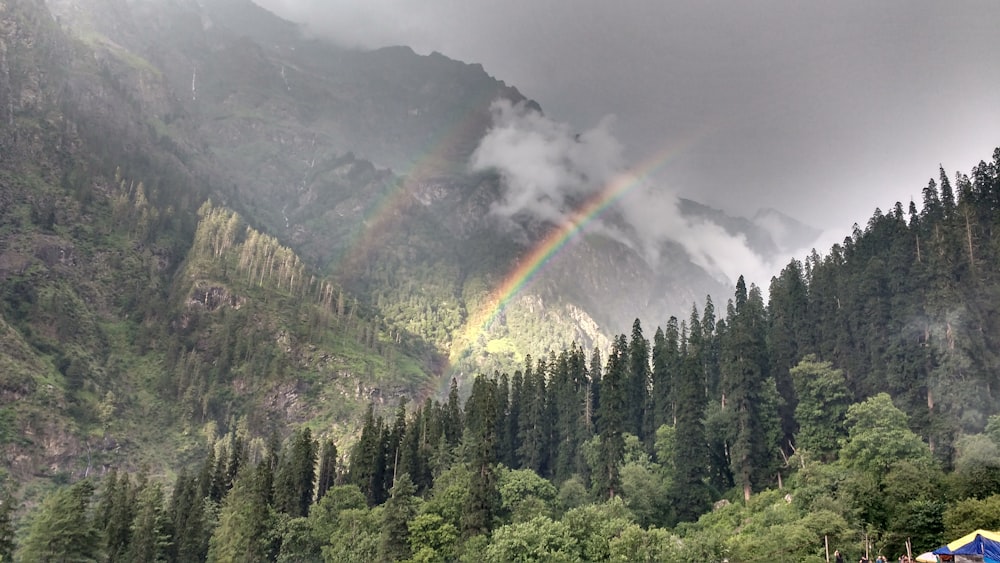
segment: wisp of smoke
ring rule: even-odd
[[[576,133],[566,124],[552,120],[526,105],[500,100],[493,103],[493,125],[480,142],[470,161],[471,171],[493,170],[503,179],[504,197],[492,206],[491,214],[512,224],[515,218],[525,216],[558,224],[568,220],[573,204],[597,194],[611,179],[630,172],[625,170],[622,145],[611,132],[613,118],[609,116],[587,131]],[[770,278],[785,262],[769,262],[754,252],[743,235],[732,235],[721,226],[706,219],[686,217],[680,212],[678,195],[660,186],[655,186],[643,178],[635,178],[636,185],[616,203],[620,217],[626,221],[632,234],[628,237],[619,229],[596,218],[587,228],[613,237],[642,252],[647,263],[654,268],[660,267],[661,248],[668,242],[677,243],[685,250],[692,262],[720,280],[733,285],[740,274],[766,289]]]

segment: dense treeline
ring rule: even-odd
[[[1000,149],[991,163],[980,162],[969,175],[955,174],[954,186],[942,169],[938,182],[932,179],[924,190],[921,210],[912,201],[906,212],[898,202],[888,214],[877,210],[863,230],[856,226],[854,234],[822,258],[814,254],[803,263],[794,262],[772,283],[770,313],[776,334],[772,334],[773,363],[777,379],[786,379],[787,360],[811,351],[844,370],[846,381],[855,400],[886,390],[911,417],[913,428],[928,440],[937,458],[949,468],[955,459],[955,443],[961,435],[982,431],[987,416],[997,411],[1000,326],[999,283],[996,265],[1000,259]]]
[[[309,420],[284,441],[262,438],[329,405],[342,422],[382,384],[398,395],[422,389],[424,368],[436,355],[413,332],[445,344],[465,314],[445,273],[450,262],[425,264],[409,243],[364,264],[375,287],[367,310],[333,284],[312,276],[291,250],[226,209],[201,204],[211,195],[243,200],[188,143],[172,140],[167,124],[142,111],[127,62],[100,56],[63,36],[39,2],[5,1],[0,116],[0,230],[6,263],[0,295],[0,441],[10,465],[0,468],[0,485],[40,477],[27,458],[52,459],[50,483],[65,483],[24,514],[11,490],[0,490],[0,560],[203,561],[700,560],[821,561],[825,542],[853,556],[869,548],[895,557],[908,537],[922,550],[978,527],[1000,529],[1000,419],[996,397],[1000,308],[1000,149],[968,175],[941,175],[924,189],[921,203],[879,212],[828,253],[793,262],[763,290],[741,281],[721,312],[710,299],[684,319],[666,319],[650,340],[638,322],[606,349],[586,351],[574,346],[513,371],[478,377],[463,405],[456,384],[445,403],[401,404],[388,420],[374,405],[363,418],[359,439],[342,453],[327,437],[332,421]],[[511,249],[491,239],[461,249],[483,262],[474,272],[509,262]],[[171,484],[134,469],[140,448],[160,467],[185,464]],[[508,325],[542,346],[557,339],[513,318]],[[430,215],[405,240],[434,239],[438,226]],[[192,451],[201,427],[212,439],[204,451]],[[19,493],[28,505],[41,495],[35,483]],[[329,216],[341,234],[354,227]],[[466,289],[467,304],[487,288]]]
[[[555,381],[575,369],[588,374],[580,350],[565,351],[557,360],[507,376],[477,378],[463,409],[454,386],[445,404],[429,400],[409,412],[402,401],[389,422],[369,409],[362,432],[345,463],[333,441],[315,439],[308,427],[294,432],[284,443],[247,436],[245,427],[214,440],[196,471],[178,474],[171,494],[149,476],[108,473],[97,483],[89,479],[56,491],[33,513],[16,555],[19,560],[196,561],[606,561],[771,560],[822,561],[825,541],[847,553],[876,552],[899,554],[907,537],[923,549],[975,527],[997,527],[1000,502],[1000,416],[990,416],[986,434],[973,436],[958,470],[946,475],[918,435],[907,429],[907,416],[883,393],[849,406],[843,373],[810,355],[791,371],[794,382],[801,385],[799,451],[779,470],[789,475],[784,487],[756,493],[745,500],[739,483],[729,491],[713,491],[705,439],[704,425],[678,402],[676,421],[662,424],[651,438],[651,448],[636,435],[610,426],[624,425],[633,409],[620,399],[628,386],[613,387],[615,372],[630,358],[621,336],[599,374],[604,393],[591,418],[594,389],[581,385],[579,419],[571,425],[555,394]],[[13,523],[8,510],[0,521],[2,556],[11,556]],[[696,523],[681,523],[709,510],[708,502],[720,493],[725,498]],[[687,394],[702,396],[702,380],[692,376]],[[740,416],[731,417],[734,444]]]
[[[924,189],[922,205],[880,212],[827,254],[791,262],[770,284],[767,303],[760,288],[738,280],[735,293],[718,315],[711,297],[685,320],[669,319],[649,340],[638,321],[606,350],[570,348],[549,357],[527,360],[521,370],[475,378],[463,407],[456,383],[444,404],[429,399],[409,410],[404,401],[389,421],[370,407],[358,439],[346,457],[303,427],[282,444],[233,427],[210,447],[195,473],[181,472],[169,493],[149,476],[111,473],[97,481],[85,480],[53,492],[25,521],[16,555],[22,560],[196,561],[547,560],[820,560],[825,538],[844,551],[871,549],[896,556],[908,537],[923,550],[977,527],[1000,528],[1000,406],[994,395],[1000,370],[1000,279],[1000,148],[991,161],[951,180],[943,172]],[[274,239],[242,226],[235,213],[204,206],[188,263],[210,261],[226,287],[161,290],[155,304],[179,295],[213,309],[213,299],[236,299],[265,284],[282,303],[299,303],[301,340],[308,342],[354,311],[332,286],[306,277],[303,265]],[[163,380],[196,422],[230,418],[223,389],[242,373],[275,374],[295,369],[253,320],[252,309],[232,300],[219,319],[190,315],[185,322],[218,326],[208,339],[186,342],[183,327],[146,336],[132,345],[164,350],[174,379]],[[136,241],[150,240],[151,224],[168,216],[149,203],[144,186],[117,178],[112,213]],[[82,339],[98,327],[78,301],[43,292],[30,301],[6,299],[24,310],[15,320],[45,318],[46,311],[80,310],[55,328]],[[13,499],[0,502],[0,559],[15,553]],[[70,358],[63,369],[69,386],[88,393],[106,390]],[[345,325],[373,348],[387,335],[378,319]],[[106,395],[108,425],[115,411],[114,395]]]

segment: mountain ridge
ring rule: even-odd
[[[40,366],[62,406],[41,435],[58,436],[66,451],[47,454],[29,444],[11,446],[26,460],[24,477],[42,465],[49,479],[66,471],[85,473],[81,452],[100,443],[96,457],[106,464],[125,451],[145,451],[165,435],[128,436],[124,429],[138,416],[160,416],[162,431],[183,428],[187,439],[171,436],[183,458],[199,425],[223,430],[246,423],[265,433],[290,422],[318,425],[341,436],[355,432],[360,404],[426,394],[454,375],[464,382],[474,374],[520,365],[528,353],[537,356],[572,344],[606,349],[609,336],[642,310],[650,327],[705,297],[690,290],[662,291],[662,284],[686,280],[692,285],[711,283],[711,276],[695,268],[651,269],[648,262],[622,241],[586,231],[545,267],[471,343],[455,340],[488,301],[492,292],[551,225],[531,217],[521,220],[527,240],[510,239],[490,212],[505,187],[493,172],[469,173],[465,162],[491,124],[491,104],[498,93],[537,111],[537,106],[477,66],[397,48],[323,58],[327,46],[292,35],[294,28],[257,11],[247,28],[264,37],[289,33],[288,42],[263,44],[220,24],[245,2],[212,3],[215,15],[193,2],[158,3],[103,0],[53,0],[54,19],[35,3],[11,2],[4,18],[2,85],[8,122],[17,123],[3,138],[6,210],[15,210],[0,253],[11,351],[33,351],[22,364]],[[207,218],[223,208],[243,230],[226,235],[233,241],[302,262],[312,290],[292,295],[280,284],[246,288],[228,277],[240,267],[197,259]],[[55,330],[54,314],[67,307],[85,321],[89,340],[74,342]],[[403,175],[354,155],[347,139],[386,163],[396,162]],[[324,380],[342,390],[343,406],[332,405],[318,390]],[[300,104],[299,90],[323,94],[323,103]],[[25,430],[31,408],[15,412],[15,426]],[[684,249],[674,246],[667,255],[683,265]],[[457,127],[452,117],[456,102],[466,112]],[[319,76],[332,67],[345,72],[332,78]],[[353,138],[350,131],[368,131],[366,139]],[[45,402],[36,385],[32,401]],[[116,412],[121,422],[101,416]],[[369,91],[382,93],[365,103]]]

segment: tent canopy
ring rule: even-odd
[[[981,555],[985,563],[1000,563],[1000,533],[983,530],[977,530],[933,551],[937,555]]]

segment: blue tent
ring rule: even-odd
[[[975,556],[981,556],[984,563],[1000,563],[1000,533],[983,530],[977,530],[933,551],[934,555]],[[960,560],[957,556],[955,560]]]

